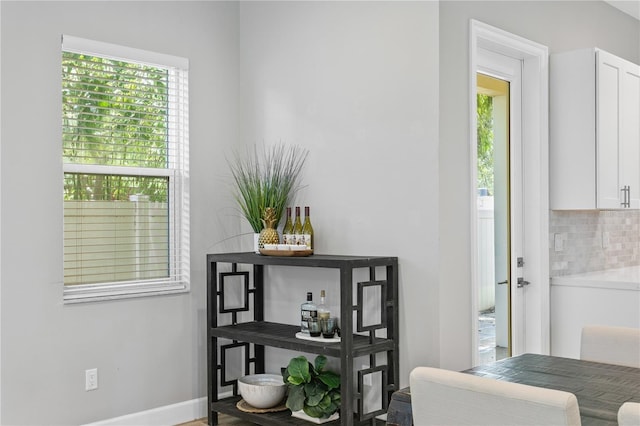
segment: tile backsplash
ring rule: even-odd
[[[640,265],[640,210],[608,211],[590,210],[586,211],[551,211],[550,218],[550,276],[557,276]]]

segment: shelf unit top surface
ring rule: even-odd
[[[291,256],[267,256],[250,252],[208,254],[206,259],[210,262],[220,262],[265,265],[297,266],[306,267],[325,267],[330,268],[353,267],[362,267],[392,265],[397,264],[397,257],[379,256],[363,256],[335,255],[315,254],[303,257]]]

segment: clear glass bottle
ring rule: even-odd
[[[291,216],[292,215],[292,211],[291,207],[286,207],[286,219],[285,224],[282,231],[283,239],[283,244],[295,244],[294,240],[293,231],[293,224]]]
[[[317,310],[318,320],[325,320],[330,318],[330,312],[326,304],[325,299],[326,295],[325,290],[321,290],[320,295],[320,300],[318,305],[317,306]]]
[[[304,223],[302,227],[302,232],[305,244],[307,245],[307,249],[313,251],[313,228],[311,224],[310,215],[310,209],[307,205],[305,208],[305,218]]]
[[[295,210],[295,218],[293,228],[293,233],[294,235],[293,240],[295,240],[289,244],[299,245],[304,244],[303,240],[302,231],[302,224],[300,214],[300,207],[296,205]]]
[[[313,299],[312,292],[307,292],[307,300],[301,306],[301,331],[305,333],[309,333],[309,322],[317,320],[317,306],[313,303]]]

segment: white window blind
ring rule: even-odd
[[[66,301],[132,296],[185,290],[189,288],[188,126],[188,69],[186,59],[72,37],[64,36],[62,50],[62,131],[64,187],[64,296]]]

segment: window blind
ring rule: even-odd
[[[69,300],[184,289],[189,285],[188,126],[188,79],[184,61],[153,53],[75,38],[64,37],[63,41],[62,62],[62,133],[64,180],[64,269],[65,299]],[[169,59],[166,66],[159,63],[163,59]],[[135,57],[154,60],[146,62]]]

